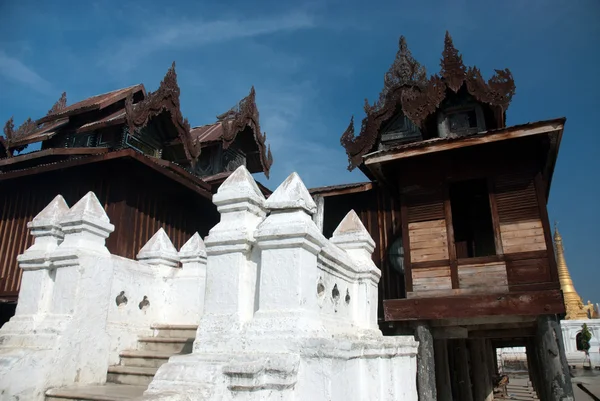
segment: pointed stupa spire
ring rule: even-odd
[[[555,223],[554,239],[556,250],[556,256],[557,268],[566,310],[566,319],[587,319],[588,317],[587,313],[583,307],[583,303],[581,298],[576,291],[571,278],[566,262],[562,238],[558,230],[557,224]]]

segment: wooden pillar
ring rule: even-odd
[[[434,347],[435,369],[436,383],[437,397],[438,401],[453,401],[448,357],[447,340],[434,340]]]
[[[555,316],[547,315],[538,317],[537,322],[536,344],[538,349],[536,354],[538,358],[540,378],[540,389],[543,391],[539,398],[545,401],[565,401],[574,399],[573,389],[563,343],[562,332]]]
[[[419,397],[419,401],[437,401],[437,392],[435,384],[436,382],[436,377],[434,355],[434,341],[432,336],[431,329],[426,323],[417,323],[415,327],[415,336],[419,343],[417,359],[417,385]]]
[[[528,338],[526,346],[527,366],[530,380],[535,391],[540,397],[540,391],[541,389],[539,381],[539,368],[537,352],[535,345],[535,342],[533,338]]]
[[[469,365],[470,365],[468,351],[465,340],[460,339],[453,341],[453,353],[454,369],[453,386],[456,386],[455,399],[462,401],[473,401],[473,397],[472,390]]]
[[[485,359],[487,364],[488,370],[488,374],[492,377],[499,375],[498,369],[497,358],[496,350],[492,343],[491,339],[486,339],[484,345],[484,352],[486,355]]]
[[[471,358],[472,377],[473,387],[473,401],[493,401],[493,391],[492,374],[490,361],[493,361],[492,354],[491,356],[485,339],[474,339],[472,340],[468,340],[469,350]]]
[[[493,377],[498,375],[499,374],[498,365],[498,360],[497,351],[493,344],[491,340],[486,340],[486,346],[488,350],[488,356],[491,352],[492,361],[491,359],[490,374]]]

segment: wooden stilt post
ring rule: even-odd
[[[493,401],[493,394],[492,373],[490,370],[490,359],[493,363],[493,359],[489,352],[485,339],[474,339],[468,341],[471,358],[473,389],[473,401]]]
[[[537,318],[537,326],[536,342],[538,350],[537,355],[540,368],[540,388],[544,394],[540,394],[540,398],[545,401],[570,401],[574,400],[574,395],[565,352],[561,329],[557,321],[555,316],[545,315]]]
[[[529,338],[526,345],[527,366],[530,380],[534,389],[539,397],[540,393],[539,375],[539,371],[538,356],[537,358],[535,343],[533,338]]]
[[[434,340],[434,347],[435,369],[436,381],[437,397],[438,401],[453,401],[448,357],[447,340]]]
[[[434,341],[432,336],[431,329],[426,323],[417,323],[415,327],[415,336],[419,344],[417,359],[417,381],[419,401],[436,401],[437,399],[436,381],[436,377],[434,355]]]
[[[454,347],[454,360],[456,377],[455,377],[454,381],[457,387],[457,398],[463,401],[473,401],[473,398],[469,365],[469,359],[468,352],[465,340],[460,339],[453,341]]]

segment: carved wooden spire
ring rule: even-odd
[[[456,92],[461,88],[466,76],[466,68],[462,60],[462,56],[454,46],[452,39],[448,31],[446,31],[444,47],[440,64],[441,66],[441,71],[440,73],[444,80],[448,88]]]
[[[427,76],[425,68],[416,60],[414,58],[408,48],[406,40],[404,36],[401,36],[399,42],[399,49],[392,65],[385,75],[384,82],[384,89],[382,93],[385,93],[391,89],[404,85],[415,86],[424,86],[427,81]]]
[[[226,149],[233,143],[238,133],[242,132],[246,127],[250,127],[254,134],[255,140],[259,149],[260,159],[263,170],[268,179],[273,159],[270,149],[266,147],[266,134],[261,133],[259,121],[259,113],[255,98],[256,94],[254,86],[252,86],[249,94],[228,111],[217,116],[217,121],[221,123],[223,132],[222,136],[223,144],[223,148]]]
[[[366,116],[362,121],[360,134],[355,137],[353,119],[341,138],[341,143],[346,150],[349,160],[349,171],[361,164],[363,156],[371,151],[376,146],[381,125],[392,118],[398,107],[417,126],[422,128],[427,118],[434,114],[450,91],[457,93],[465,83],[468,93],[480,102],[488,104],[494,113],[497,128],[505,127],[505,112],[515,92],[515,87],[511,72],[507,69],[496,71],[495,75],[486,82],[482,77],[480,71],[475,67],[466,68],[459,52],[454,46],[451,36],[446,32],[444,49],[442,55],[440,73],[427,78],[425,70],[411,55],[404,37],[400,37],[399,48],[394,62],[384,78],[384,87],[377,102],[372,106],[366,100],[365,105]]]
[[[133,133],[147,125],[150,120],[155,117],[166,111],[169,113],[172,122],[176,129],[182,144],[187,158],[193,165],[200,153],[200,147],[193,145],[190,135],[190,125],[187,119],[183,117],[180,108],[180,89],[177,82],[177,75],[175,69],[175,62],[173,62],[160,84],[158,89],[154,92],[148,92],[146,98],[135,104],[133,102],[133,93],[129,94],[125,104],[127,120],[130,132]]]
[[[66,108],[67,106],[67,101],[66,92],[63,92],[61,96],[48,112],[47,115],[55,114],[56,113]]]

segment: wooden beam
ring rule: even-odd
[[[547,209],[546,202],[546,197],[544,193],[542,176],[539,172],[535,177],[534,181],[540,216],[542,223],[546,245],[548,252],[548,262],[550,266],[550,270],[552,281],[558,283],[559,281],[557,266],[555,256],[554,247]]]
[[[530,337],[534,337],[536,331],[535,327],[530,327],[528,328],[517,328],[507,329],[485,330],[477,330],[469,331],[468,336],[470,338],[497,338],[501,339],[504,338],[508,339],[513,338]]]
[[[449,192],[449,186],[447,182],[443,187],[444,199],[444,211],[446,228],[448,252],[450,265],[451,283],[453,289],[459,289],[458,265],[455,242],[453,224],[451,202]]]
[[[558,119],[540,123],[536,126],[531,127],[530,125],[523,127],[516,126],[507,128],[493,132],[484,132],[474,136],[449,140],[431,140],[429,144],[426,140],[422,142],[423,146],[416,148],[410,148],[388,151],[391,153],[375,154],[364,158],[364,164],[370,168],[375,165],[401,159],[418,156],[431,153],[501,141],[535,135],[546,134],[557,131],[561,131],[564,127],[564,119]]]
[[[83,148],[54,148],[42,150],[34,152],[0,160],[0,167],[19,163],[43,157],[54,156],[88,155],[92,154],[94,155],[108,153],[108,148],[98,147],[85,147]]]
[[[459,326],[455,326],[453,327],[437,327],[433,328],[433,336],[436,340],[441,339],[465,339],[469,337],[469,333],[468,328]]]
[[[410,245],[408,224],[408,209],[406,200],[405,196],[401,196],[400,199],[401,225],[402,235],[402,239],[404,251],[404,264],[405,286],[405,293],[407,294],[413,291],[412,268],[410,252]]]
[[[309,190],[310,194],[314,196],[318,195],[324,197],[335,196],[363,192],[370,190],[374,187],[372,183],[365,183],[360,185],[359,185],[348,188],[335,188],[335,185],[330,191],[326,188],[319,188],[315,190]]]
[[[462,318],[484,316],[492,316],[515,315],[525,316],[547,314],[562,314],[565,310],[562,294],[560,290],[499,294],[477,295],[415,299],[404,299],[384,300],[384,315],[386,321],[428,320],[450,318]]]
[[[487,325],[500,325],[503,327],[509,324],[512,325],[509,327],[516,327],[513,325],[523,324],[527,324],[531,325],[535,323],[536,316],[518,316],[514,315],[512,316],[492,316],[482,317],[460,318],[453,318],[436,320],[431,322],[432,327],[463,326],[475,326],[485,328],[491,327]]]
[[[86,157],[63,161],[62,162],[38,166],[22,170],[0,173],[0,181],[22,177],[71,167],[121,158],[128,157],[132,158],[156,171],[181,184],[208,199],[212,199],[212,194],[210,190],[210,186],[203,181],[177,166],[175,169],[182,169],[185,173],[177,173],[170,168],[164,167],[155,161],[131,149],[124,149],[119,151],[110,152],[98,155],[91,155]],[[169,167],[174,166],[171,163]]]
[[[496,198],[495,183],[495,179],[487,179],[488,187],[488,193],[492,220],[494,232],[494,236],[496,252],[496,255],[504,255],[503,246],[501,236],[500,224]]]

